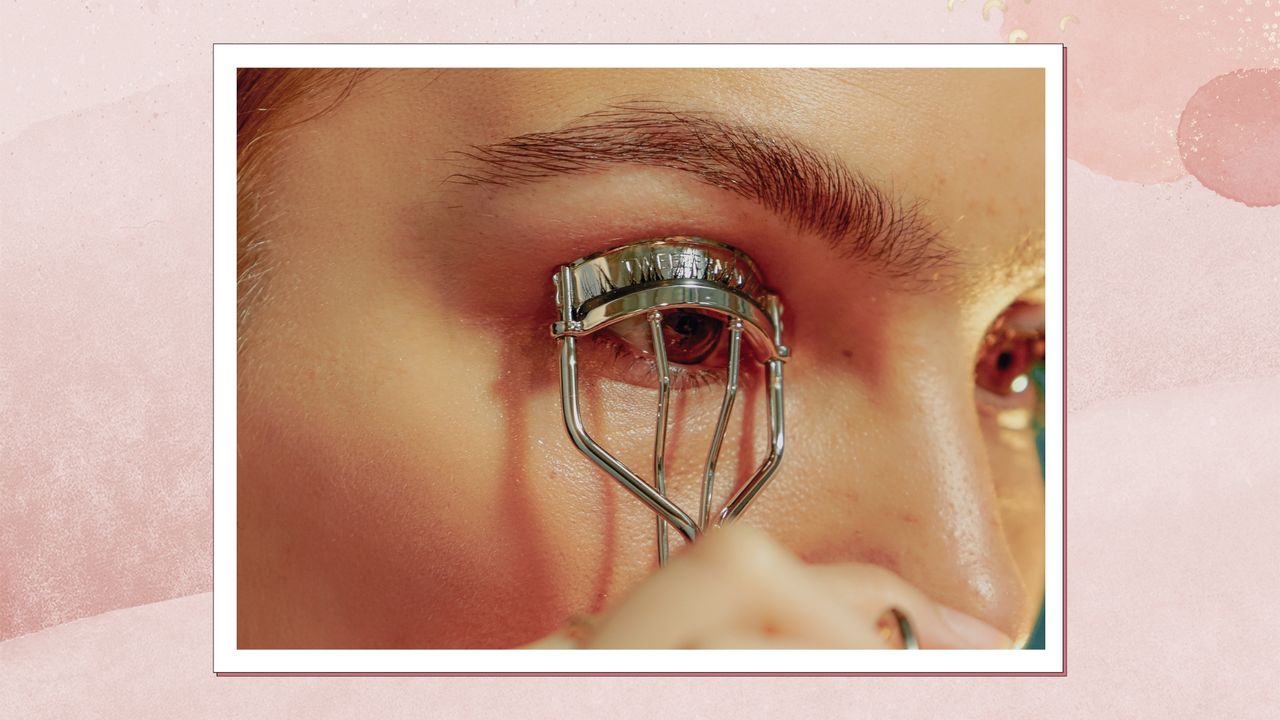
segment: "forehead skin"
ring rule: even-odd
[[[684,71],[642,70],[379,71],[362,79],[339,106],[282,134],[265,194],[269,274],[240,365],[241,641],[250,645],[363,646],[511,645],[553,630],[567,615],[605,605],[646,572],[652,557],[652,518],[595,474],[565,441],[548,323],[550,270],[611,240],[696,232],[734,242],[755,258],[784,296],[795,359],[789,366],[789,455],[778,477],[746,520],[763,525],[807,560],[885,563],[942,600],[1018,635],[1030,625],[1042,572],[1042,498],[1024,438],[1014,439],[1015,460],[984,450],[991,438],[973,417],[973,352],[991,320],[1043,277],[1043,75],[1037,70]],[[670,171],[630,168],[511,189],[455,187],[444,181],[460,168],[453,151],[559,127],[610,104],[655,101],[785,135],[835,158],[910,202],[918,201],[956,257],[961,281],[935,293],[903,294],[851,264],[832,261],[823,246],[742,200]],[[603,388],[595,399],[601,430],[639,468],[651,443],[651,401],[628,388]],[[878,486],[840,486],[834,480],[852,466],[880,478]],[[726,445],[746,447],[762,426],[736,425]],[[692,435],[704,437],[707,413],[696,403],[687,411]],[[598,409],[611,396],[623,416],[610,428]],[[929,531],[887,523],[885,507],[909,524],[936,521]],[[328,104],[324,97],[290,111],[303,118]],[[1003,482],[1000,467],[1015,467],[1017,482]],[[837,502],[856,503],[854,511],[825,511]]]

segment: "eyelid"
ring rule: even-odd
[[[1021,302],[1031,304],[1035,304],[1043,306],[1046,302],[1047,296],[1047,287],[1042,277],[1037,283],[1035,287],[1023,293],[1018,297],[1017,302]]]
[[[642,353],[650,354],[653,352],[652,333],[650,326],[646,318],[642,317],[636,317],[620,321],[600,330],[597,334],[610,335],[615,339],[625,343]]]
[[[611,374],[616,379],[629,384],[650,388],[658,387],[658,375],[656,363],[651,353],[641,349],[607,330],[588,335],[583,339],[611,353],[608,362],[616,363]],[[683,365],[672,362],[668,364],[672,391],[688,390],[713,385],[723,385],[727,378],[727,368]]]
[[[996,323],[993,323],[993,329],[998,324],[1018,332],[1043,332],[1045,324],[1045,308],[1043,303],[1020,298],[1002,312]]]

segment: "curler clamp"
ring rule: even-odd
[[[790,352],[782,342],[782,305],[778,297],[764,287],[762,276],[751,259],[731,246],[701,238],[682,236],[643,241],[586,257],[560,267],[553,279],[560,316],[550,330],[560,344],[561,396],[565,426],[575,446],[657,515],[657,552],[660,566],[666,563],[668,555],[667,525],[673,526],[690,542],[709,526],[716,466],[737,393],[744,336],[753,357],[766,366],[769,403],[769,448],[767,456],[751,477],[717,513],[716,524],[732,521],[745,511],[777,470],[784,448],[783,365]],[[659,380],[653,464],[653,484],[647,482],[592,439],[584,427],[579,403],[576,340],[625,319],[644,317],[649,323]],[[706,459],[697,521],[667,498],[665,451],[670,395],[670,369],[663,334],[662,309],[690,308],[726,315],[729,338],[728,378],[714,435]]]

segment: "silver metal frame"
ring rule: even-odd
[[[657,552],[660,566],[668,559],[668,524],[675,527],[689,542],[709,527],[716,466],[739,386],[742,342],[745,335],[756,357],[766,366],[769,403],[769,454],[751,477],[717,514],[716,524],[733,521],[747,509],[777,470],[784,450],[784,410],[783,365],[790,352],[782,342],[782,305],[778,297],[764,288],[762,276],[750,258],[733,247],[702,238],[681,236],[642,241],[580,259],[562,267],[553,278],[560,317],[550,328],[560,344],[561,398],[566,429],[575,446],[657,515]],[[666,440],[670,394],[670,369],[662,333],[662,309],[693,308],[727,315],[730,337],[728,377],[715,432],[706,460],[697,521],[666,497]],[[593,440],[583,425],[579,399],[576,339],[632,317],[648,318],[659,380],[652,485]]]

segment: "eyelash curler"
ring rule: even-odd
[[[733,247],[699,237],[678,236],[637,242],[579,259],[560,267],[553,278],[559,318],[550,329],[560,346],[561,395],[565,425],[575,447],[657,514],[656,530],[658,563],[665,566],[668,556],[668,525],[675,527],[689,543],[709,527],[716,465],[737,392],[744,336],[754,357],[766,366],[769,403],[769,453],[759,467],[716,515],[715,524],[727,523],[742,515],[779,467],[784,447],[783,365],[790,352],[782,341],[782,301],[764,286],[761,273],[750,258]],[[594,441],[584,427],[579,403],[576,339],[632,318],[647,319],[658,377],[658,391],[652,483],[647,482]],[[706,459],[697,521],[666,497],[665,451],[671,384],[668,352],[663,336],[663,311],[684,308],[725,316],[729,336],[728,378],[715,431]]]

